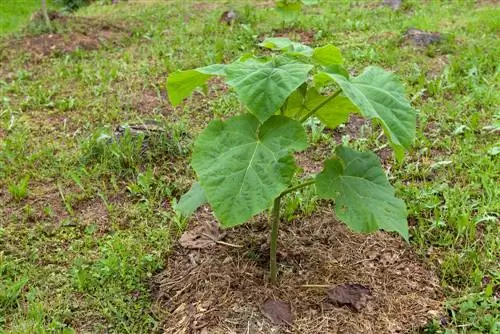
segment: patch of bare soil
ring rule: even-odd
[[[404,44],[412,44],[419,47],[426,47],[432,44],[438,43],[442,41],[443,38],[440,32],[429,32],[414,28],[410,28],[405,32],[404,37]]]
[[[63,33],[57,32],[31,36],[25,36],[19,39],[8,41],[9,47],[3,57],[8,59],[17,55],[21,52],[27,52],[32,55],[32,59],[35,63],[48,56],[55,54],[67,53],[72,52],[78,49],[90,50],[94,50],[100,47],[103,43],[115,41],[122,39],[128,32],[126,28],[122,26],[103,21],[99,19],[87,17],[61,16],[57,15],[53,20],[53,24],[71,28],[71,32]]]
[[[32,223],[37,223],[46,220],[53,220],[58,225],[64,220],[69,218],[69,215],[65,207],[58,188],[56,184],[43,184],[29,183],[29,189],[28,196],[20,202],[16,202],[6,191],[4,192],[0,190],[0,200],[2,200],[3,208],[2,216],[6,218],[10,217],[12,215],[26,218],[25,222]],[[25,206],[32,208],[28,212],[23,211]],[[4,224],[7,224],[9,220],[7,218]]]
[[[395,333],[406,333],[420,328],[440,314],[442,297],[436,275],[424,266],[403,240],[383,232],[368,235],[354,234],[335,220],[329,208],[322,208],[312,217],[282,224],[279,237],[278,255],[279,269],[279,282],[275,287],[268,282],[269,229],[263,217],[250,224],[226,231],[203,249],[177,245],[168,257],[166,270],[153,278],[153,291],[156,299],[155,311],[162,322],[162,332],[167,333]],[[188,232],[198,233],[201,225],[213,224],[214,219],[206,207],[199,210]],[[215,233],[209,232],[207,238]]]
[[[348,121],[345,125],[341,127],[337,127],[337,128],[333,130],[333,135],[337,144],[341,144],[343,136],[347,135],[351,138],[359,138],[363,127],[371,126],[371,121],[364,118],[356,115],[351,115]]]
[[[284,37],[288,38],[293,41],[308,45],[313,45],[314,41],[315,32],[313,31],[304,30],[293,28],[286,28],[282,29],[273,30],[272,35],[274,37]],[[267,35],[261,39],[263,40]]]
[[[333,148],[326,143],[322,142],[311,147],[305,151],[295,154],[295,159],[297,164],[302,170],[301,176],[318,173],[322,170],[325,157],[331,157]],[[370,121],[362,117],[355,115],[351,115],[348,121],[343,125],[333,130],[325,129],[331,135],[332,135],[337,145],[342,144],[342,137],[347,135],[350,139],[359,138],[362,133],[362,129],[365,127],[370,127],[371,125]],[[384,148],[378,152],[384,164],[386,158],[390,163],[392,156],[392,154],[390,150]]]
[[[211,11],[217,9],[220,5],[220,3],[218,3],[215,1],[213,2],[195,2],[191,7],[193,11]]]
[[[447,55],[440,55],[429,59],[429,60],[427,64],[427,75],[430,79],[434,79],[440,76],[443,72],[445,68],[449,63],[449,59]]]

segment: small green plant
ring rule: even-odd
[[[303,5],[314,5],[318,4],[319,0],[277,0],[276,3],[276,10],[285,17],[297,14],[301,11]]]
[[[307,149],[308,141],[304,124],[314,115],[327,127],[332,129],[347,121],[350,113],[357,113],[381,125],[398,159],[401,160],[414,141],[416,114],[405,97],[404,88],[394,75],[380,68],[368,67],[358,77],[350,77],[343,65],[344,61],[338,47],[328,45],[313,49],[285,38],[267,38],[260,46],[282,53],[261,57],[246,55],[228,65],[214,65],[170,74],[167,80],[169,97],[173,105],[177,105],[212,76],[222,76],[234,90],[249,112],[223,120],[212,120],[195,142],[191,162],[199,181],[184,195],[176,206],[176,210],[188,215],[207,200],[223,227],[232,227],[243,223],[266,209],[271,209],[271,254],[270,263],[271,281],[275,283],[277,274],[276,252],[281,200],[286,195],[304,187],[315,186],[319,197],[335,201],[336,216],[357,232],[371,232],[379,229],[398,232],[408,241],[407,213],[405,203],[394,196],[394,192],[376,155],[370,152],[357,152],[345,146],[337,146],[334,157],[324,161],[324,169],[316,175],[311,175],[298,184],[292,182],[296,168],[293,153]]]
[[[8,190],[10,194],[14,199],[14,200],[19,201],[27,197],[28,193],[29,176],[25,176],[17,183],[11,183],[8,188]]]

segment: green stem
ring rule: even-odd
[[[313,180],[306,181],[298,185],[289,188],[283,191],[274,201],[270,217],[272,229],[271,232],[270,258],[270,273],[271,283],[275,284],[277,280],[277,242],[279,225],[280,217],[280,206],[282,197],[289,193],[307,186],[311,185],[315,183],[315,179],[311,179]]]
[[[310,185],[314,184],[316,180],[312,179],[308,181],[306,181],[304,182],[295,186],[288,188],[282,192],[279,196],[280,197],[282,197],[294,191]]]
[[[271,239],[270,252],[270,272],[271,284],[275,284],[277,280],[277,260],[276,256],[277,250],[277,242],[279,223],[279,219],[281,196],[278,196],[274,201],[271,215],[272,223]]]
[[[315,113],[325,105],[328,103],[340,94],[342,90],[339,89],[325,100],[313,109],[307,114],[300,119],[301,124],[302,123],[304,122]]]

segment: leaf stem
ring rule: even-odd
[[[309,180],[302,183],[284,190],[279,196],[280,198],[294,191],[310,185],[314,184],[316,181],[313,179]]]
[[[270,257],[270,274],[271,284],[275,284],[277,280],[277,261],[276,257],[277,249],[277,239],[278,235],[280,206],[281,200],[281,194],[274,201],[271,214],[271,218],[272,228],[271,234]]]
[[[339,89],[325,100],[323,102],[318,105],[307,114],[300,119],[299,121],[302,123],[304,122],[315,113],[325,105],[328,103],[340,94],[342,91],[343,90]]]

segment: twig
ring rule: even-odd
[[[309,285],[305,284],[307,285],[302,285],[299,287],[308,288],[330,288],[333,286],[331,285],[315,285],[313,284]]]
[[[238,248],[242,248],[244,246],[240,245],[239,245],[228,243],[221,241],[217,240],[212,236],[208,234],[204,233],[202,233],[202,235],[207,237],[213,241],[214,242],[218,244],[224,245],[226,246]]]

